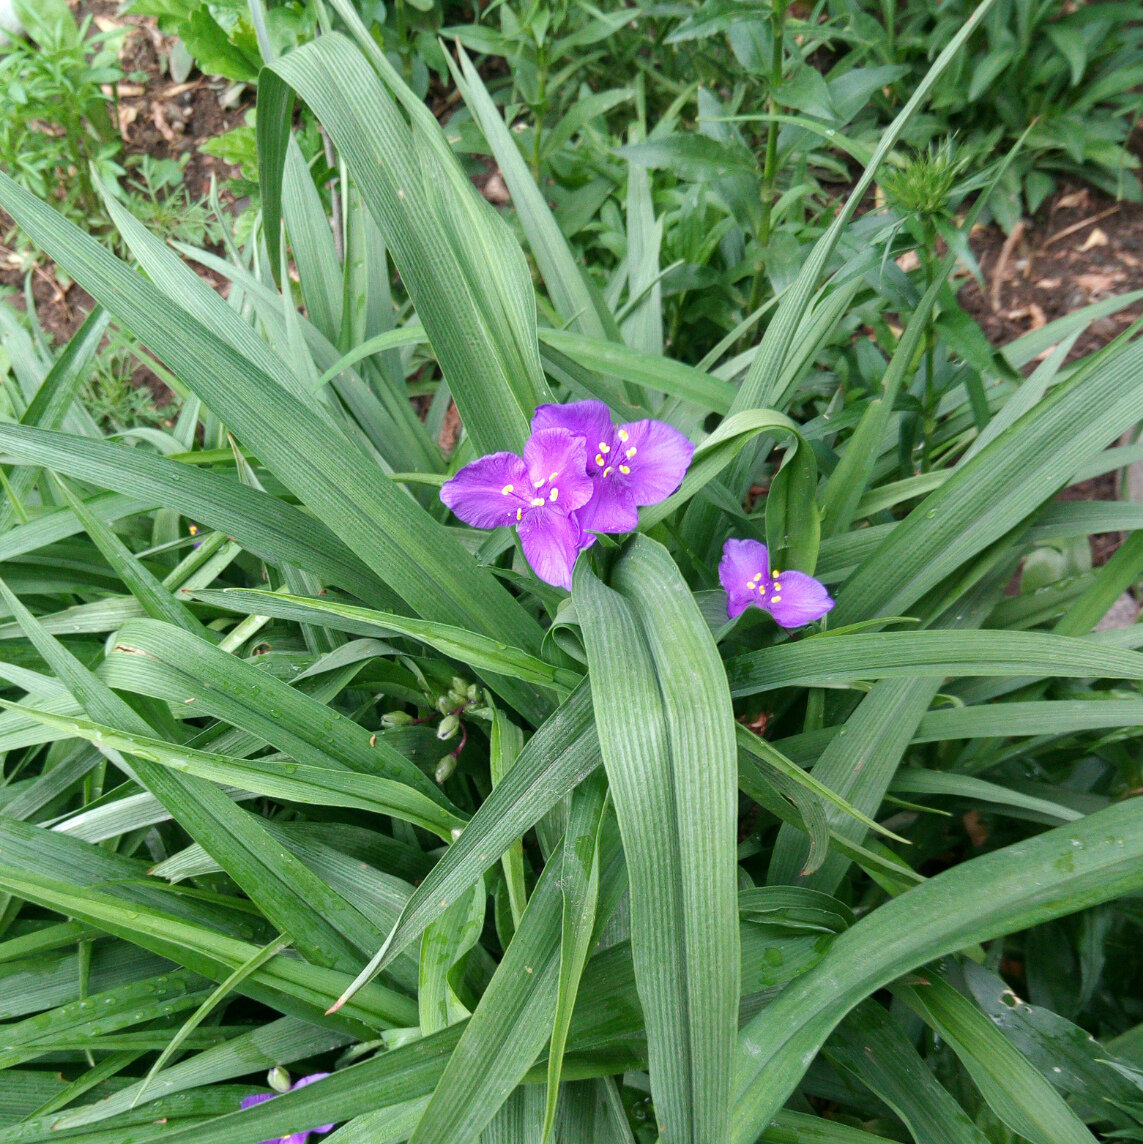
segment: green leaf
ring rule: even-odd
[[[1035,632],[930,630],[914,632],[885,632],[844,635],[829,633],[750,652],[727,661],[726,669],[732,695],[741,696],[785,686],[821,686],[861,679],[966,676],[1042,676],[1143,679],[1143,654],[1127,651],[1117,651],[1086,640]]]
[[[599,894],[601,833],[608,800],[605,776],[598,770],[573,793],[564,842],[561,885],[563,900],[559,977],[548,1062],[547,1093],[542,1144],[547,1144],[555,1121],[564,1053],[568,1032],[582,973],[590,953],[593,936],[596,930],[596,910]]]
[[[403,635],[423,642],[445,655],[462,662],[477,670],[490,672],[556,689],[565,694],[581,682],[578,674],[551,665],[536,657],[498,641],[461,628],[384,613],[320,598],[305,598],[260,590],[227,589],[195,592],[195,598],[232,610],[255,615],[268,615],[299,622],[320,624],[359,635]]]
[[[952,1048],[993,1111],[1011,1130],[1035,1144],[1094,1144],[1095,1138],[1042,1073],[1038,1072],[1005,1038],[982,1010],[934,973],[921,986],[901,985],[895,990]]]
[[[648,1032],[648,1049],[656,1110],[665,1140],[714,1144],[726,1138],[731,1044],[735,1024],[739,957],[734,887],[736,757],[733,716],[724,676],[709,630],[666,550],[645,538],[637,538],[615,566],[614,589],[605,587],[581,562],[573,590],[592,674],[609,682],[595,698],[596,722],[630,872],[632,951]]]
[[[272,63],[262,74],[257,128],[266,232],[275,266],[281,174],[294,91],[308,103],[339,149],[414,302],[468,430],[480,452],[522,449],[534,405],[550,398],[539,361],[534,296],[523,255],[507,227],[464,176],[427,107],[408,124],[362,53],[345,37],[335,32],[303,46]],[[386,62],[386,81],[391,89],[403,89],[403,82]],[[374,64],[385,58],[377,51]]]
[[[787,986],[759,1016],[752,1019],[740,1032],[732,1140],[737,1144],[752,1144],[787,1097],[830,1032],[857,1003],[902,974],[946,953],[1135,891],[1143,884],[1143,807],[1128,801],[1094,813],[1080,822],[1061,827],[952,868],[879,907],[837,938],[821,962]]]

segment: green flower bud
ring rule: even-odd
[[[437,710],[441,713],[446,715],[456,708],[457,705],[450,695],[445,694],[440,696],[436,703]]]
[[[278,1093],[284,1093],[290,1090],[291,1086],[291,1076],[287,1069],[281,1066],[276,1066],[269,1071],[267,1075],[267,1084]]]
[[[438,784],[443,784],[455,771],[458,761],[455,755],[450,753],[442,757],[439,761],[434,773],[434,778]]]
[[[413,717],[406,712],[399,710],[395,710],[384,714],[381,719],[381,725],[385,727],[390,727],[407,726],[413,724]]]
[[[437,729],[436,735],[439,741],[446,741],[454,737],[460,728],[460,719],[454,714],[449,714],[442,719]]]
[[[480,688],[474,683],[467,688],[466,695],[467,700],[471,703],[478,703],[481,697]]]
[[[468,681],[458,676],[454,676],[451,680],[450,689],[454,692],[463,694],[469,686]]]

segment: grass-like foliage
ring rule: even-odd
[[[1115,443],[1143,418],[1143,345],[1128,336],[1079,361],[1067,355],[1088,324],[1134,299],[1091,306],[993,352],[957,307],[947,279],[1003,163],[983,172],[968,216],[950,199],[960,175],[935,149],[910,172],[902,135],[992,7],[987,0],[960,26],[875,144],[858,184],[787,273],[767,277],[770,305],[692,365],[663,354],[655,200],[632,175],[625,301],[584,272],[528,162],[494,100],[463,53],[455,71],[461,97],[513,194],[513,226],[475,191],[433,116],[344,0],[334,0],[327,32],[271,61],[260,74],[257,134],[263,241],[229,257],[165,245],[109,197],[125,261],[4,175],[0,207],[99,304],[58,358],[22,353],[11,418],[0,425],[0,1144],[258,1144],[268,1140],[435,1144],[746,1144],[1066,1143],[1143,1134],[1138,950],[1143,863],[1141,629],[1092,630],[1143,567],[1139,506],[1054,499],[1065,486],[1138,460],[1141,447]],[[109,324],[153,355],[188,394],[171,429],[105,436],[75,402]],[[292,129],[299,102],[322,124],[342,172],[337,235]],[[888,155],[892,209],[856,215]],[[1131,532],[1109,563],[1092,569],[1087,535]],[[905,236],[922,251],[912,278],[888,254]],[[230,278],[225,300],[180,255]],[[751,242],[779,224],[768,207]]]

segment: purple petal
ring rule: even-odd
[[[637,502],[629,488],[619,480],[613,480],[610,476],[595,481],[595,494],[587,505],[577,513],[582,529],[600,533],[622,533],[634,530],[638,524]]]
[[[823,584],[807,574],[796,571],[784,571],[773,581],[766,607],[779,625],[790,628],[804,625],[820,618],[834,606],[834,601]]]
[[[532,434],[524,448],[524,459],[534,499],[543,498],[549,506],[565,515],[583,506],[592,498],[593,484],[586,471],[586,446],[583,438],[564,428],[541,429]]]
[[[466,466],[441,487],[440,499],[464,522],[479,528],[493,528],[516,523],[517,511],[530,503],[532,488],[524,461],[508,451],[485,456]]]
[[[580,547],[580,527],[575,517],[567,516],[544,509],[538,509],[525,514],[518,528],[523,549],[529,564],[537,575],[545,582],[571,590],[572,570]]]
[[[275,1093],[264,1093],[249,1096],[242,1099],[240,1106],[243,1110],[272,1099],[279,1094]]]
[[[615,456],[611,463],[617,469],[638,505],[656,504],[670,496],[679,486],[692,459],[695,447],[683,434],[664,422],[648,419],[621,426],[617,433]]]
[[[728,596],[727,614],[730,619],[737,617],[751,604],[759,604],[761,588],[767,584],[769,579],[768,554],[766,546],[758,541],[747,539],[728,539],[725,544],[719,567],[719,580]],[[762,574],[761,580],[756,579],[758,573]],[[748,587],[752,583],[756,584],[754,588]]]
[[[531,425],[533,433],[550,428],[563,428],[585,439],[587,454],[587,467],[589,472],[602,471],[608,455],[602,448],[605,444],[610,450],[614,445],[615,431],[608,408],[602,401],[589,400],[560,405],[550,404],[537,407]],[[594,459],[599,455],[603,460],[598,465]]]

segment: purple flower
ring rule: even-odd
[[[767,547],[756,540],[730,539],[725,544],[719,567],[720,582],[728,594],[727,613],[729,619],[737,617],[749,606],[754,605],[770,613],[779,625],[789,628],[801,626],[822,617],[835,605],[822,582],[802,572],[770,569]]]
[[[559,405],[542,405],[536,409],[532,422],[533,433],[558,429],[569,431],[586,441],[586,467],[595,489],[591,501],[576,514],[583,532],[624,533],[638,527],[638,507],[662,502],[677,489],[693,456],[694,446],[682,433],[661,421],[647,419],[614,427],[607,405],[600,401],[591,400]],[[589,536],[584,547],[591,543]]]
[[[320,1127],[263,1142],[263,1144],[307,1144],[312,1133],[322,1134],[332,1131],[334,1124],[329,1124]],[[240,1103],[243,1110],[266,1101],[274,1099],[279,1093],[266,1093],[245,1097]],[[325,1073],[314,1073],[301,1078],[291,1086],[290,1091],[296,1090],[316,1081],[323,1079],[331,1074]]]
[[[570,590],[572,569],[581,544],[581,526],[574,513],[590,501],[594,487],[586,471],[586,446],[583,438],[564,428],[543,428],[533,432],[525,446],[523,458],[507,452],[492,453],[466,466],[441,487],[440,498],[463,522],[482,528],[516,525],[527,561],[542,580]]]

